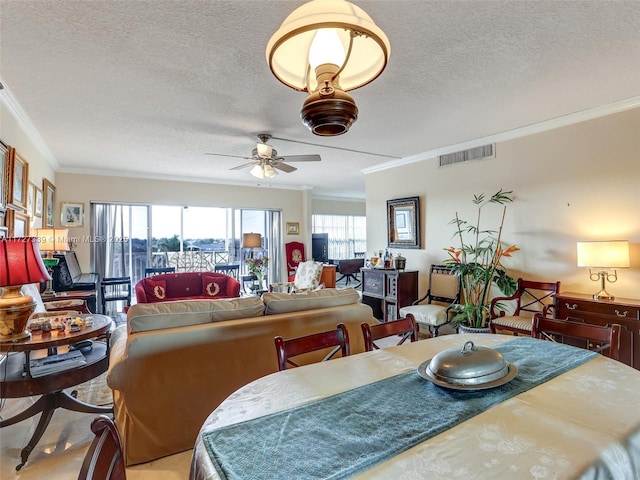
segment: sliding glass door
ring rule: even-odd
[[[278,281],[282,255],[281,213],[277,210],[145,205],[132,205],[109,203],[91,203],[91,235],[100,240],[92,244],[91,258],[94,271],[100,273],[101,277],[130,276],[133,284],[144,277],[145,268],[172,266],[178,271],[212,271],[217,264],[238,265],[238,274],[243,275],[249,273],[244,260],[250,253],[269,256],[268,281]],[[260,233],[262,241],[262,248],[249,250],[242,247],[243,233]]]

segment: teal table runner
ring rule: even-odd
[[[420,377],[416,371],[407,372],[287,410],[216,429],[203,434],[203,440],[213,464],[223,480],[277,479],[289,480],[342,479],[356,475],[508,399],[554,378],[594,358],[597,353],[551,342],[521,337],[496,346],[506,360],[518,367],[518,376],[509,383],[493,389],[474,392],[443,389]]]

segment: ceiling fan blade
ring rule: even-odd
[[[290,173],[297,170],[297,168],[281,162],[273,162],[272,165],[275,169],[278,169],[287,173]]]
[[[250,162],[248,163],[247,163],[230,168],[230,170],[239,170],[243,168],[251,166],[256,165],[256,162]]]
[[[218,156],[224,157],[239,158],[248,160],[252,160],[252,158],[251,157],[232,155],[223,154],[211,153],[205,153],[205,155]]]
[[[275,160],[281,161],[294,162],[317,161],[321,161],[320,155],[316,154],[309,155],[290,155],[279,157]]]

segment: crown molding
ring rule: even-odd
[[[22,129],[33,144],[54,170],[59,169],[59,163],[43,139],[33,123],[25,111],[16,99],[0,75],[0,84],[4,87],[0,92],[0,103],[5,106],[10,114],[15,118],[17,123]]]
[[[609,104],[565,115],[548,120],[460,143],[441,147],[377,165],[361,170],[365,174],[374,173],[438,157],[444,155],[492,143],[497,143],[540,133],[571,125],[609,115],[640,107],[640,95]]]

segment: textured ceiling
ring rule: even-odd
[[[23,108],[53,155],[58,171],[188,179],[256,185],[248,169],[230,171],[242,159],[207,156],[206,152],[248,156],[260,132],[317,146],[272,139],[271,143],[281,155],[320,153],[320,163],[296,163],[297,171],[260,182],[263,186],[312,187],[314,196],[364,198],[364,170],[396,158],[407,157],[640,96],[640,1],[542,1],[355,0],[389,36],[392,54],[386,71],[371,84],[351,92],[359,108],[359,119],[345,136],[326,138],[315,137],[301,124],[299,112],[306,95],[283,86],[271,75],[265,60],[265,45],[285,17],[302,1],[36,0],[0,0],[0,78],[17,103]],[[335,147],[380,154],[372,155],[339,150]]]

